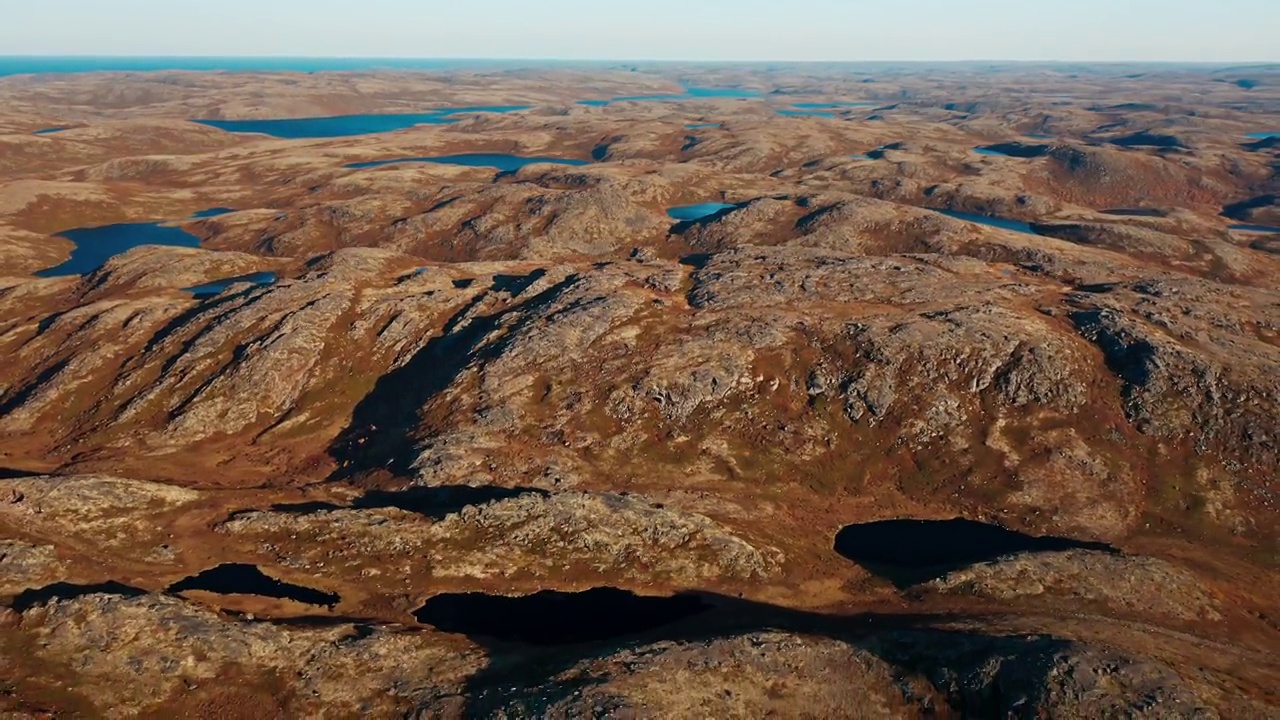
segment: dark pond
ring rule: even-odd
[[[721,123],[696,123],[686,125],[685,128],[691,130],[713,128],[717,128],[721,127]]]
[[[667,212],[670,217],[678,221],[689,222],[700,220],[728,210],[736,209],[737,205],[715,202],[710,202],[669,208]]]
[[[75,246],[68,260],[59,265],[36,273],[40,277],[54,277],[86,274],[101,267],[111,258],[141,245],[155,245],[185,247],[199,247],[200,239],[178,227],[169,227],[156,223],[130,223],[68,230],[57,234],[73,242]]]
[[[254,120],[196,120],[197,123],[236,133],[258,133],[286,139],[321,138],[339,137],[389,132],[427,124],[449,124],[457,121],[457,115],[475,113],[505,113],[527,109],[528,106],[475,106],[445,109],[423,113],[401,114],[377,114],[306,118],[293,118]]]
[[[233,285],[247,283],[257,285],[274,284],[278,278],[274,272],[258,272],[215,281],[183,289],[198,298],[213,296],[220,294]]]
[[[292,600],[307,604],[332,607],[340,602],[339,595],[281,581],[266,575],[255,565],[233,563],[220,565],[179,581],[168,588],[167,592],[176,594],[188,591],[205,591],[221,594],[245,594]]]
[[[978,147],[974,148],[974,152],[981,155],[1008,157],[1008,154],[992,148],[986,147]]]
[[[1280,226],[1273,226],[1250,224],[1232,224],[1229,229],[1246,232],[1271,233],[1280,233]]]
[[[507,154],[496,154],[476,153],[429,157],[401,158],[377,161],[354,163],[344,166],[349,169],[364,169],[402,163],[427,163],[494,168],[504,172],[511,172],[530,164],[543,163],[576,166],[587,165],[590,161],[561,158],[541,157],[524,157]]]
[[[63,131],[70,128],[64,127],[53,127],[35,131],[33,134],[38,135],[44,135],[51,134]]]
[[[1106,544],[1052,536],[1035,536],[980,522],[957,518],[944,521],[904,519],[882,521],[845,526],[836,536],[834,548],[839,554],[900,585],[909,585],[939,577],[959,568],[1013,554],[1081,549],[1116,552],[1114,548]]]
[[[22,613],[33,607],[46,604],[54,600],[67,600],[89,595],[104,594],[126,597],[139,597],[147,594],[145,590],[125,585],[115,581],[108,581],[103,583],[85,585],[60,582],[37,589],[29,589],[18,594],[11,604],[12,609]]]
[[[952,218],[969,222],[1027,234],[1037,234],[1029,223],[1021,221],[947,210],[938,211]]]
[[[439,595],[428,600],[414,615],[419,622],[433,626],[442,631],[508,642],[519,642],[534,645],[564,645],[603,640],[640,633],[696,615],[708,609],[708,604],[695,596],[646,597],[615,588],[596,588],[578,593],[544,591],[533,595],[513,597],[473,593]]]
[[[1273,137],[1280,137],[1280,131],[1275,131],[1273,132],[1259,132],[1246,134],[1246,137],[1253,139],[1265,139]]]
[[[546,491],[530,488],[508,488],[493,486],[435,486],[431,487],[416,487],[392,491],[370,490],[352,503],[350,507],[364,509],[394,508],[419,514],[437,521],[441,520],[468,507],[482,505],[526,495],[547,495]],[[297,514],[308,514],[343,509],[343,506],[325,501],[300,502],[273,505],[272,510]]]

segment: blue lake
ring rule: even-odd
[[[1008,154],[994,149],[983,147],[974,148],[974,152],[980,155],[993,156],[1008,157]]]
[[[833,118],[837,117],[836,113],[828,111],[814,110],[780,109],[775,112],[779,115],[791,117],[810,117]]]
[[[737,99],[760,98],[763,94],[759,91],[735,88],[687,87],[684,94],[657,94],[626,96],[615,97],[607,100],[582,100],[577,102],[578,105],[597,107],[602,107],[617,102],[646,102],[677,101],[696,99]]]
[[[1280,233],[1280,227],[1275,226],[1271,226],[1251,224],[1235,224],[1230,226],[1230,229],[1239,231],[1265,233]]]
[[[191,218],[196,219],[202,219],[215,217],[235,212],[235,209],[223,207],[219,207],[217,208],[212,208],[196,212],[191,215]]]
[[[721,127],[721,123],[696,123],[686,125],[685,128],[691,130],[713,128],[717,128]]]
[[[70,129],[65,127],[53,127],[35,131],[33,134],[38,135],[46,135],[64,131],[65,130]]]
[[[234,284],[248,283],[256,285],[266,285],[276,283],[277,275],[272,272],[258,272],[215,281],[183,289],[184,292],[188,292],[199,298],[218,295]]]
[[[1037,234],[1029,223],[1014,220],[947,210],[940,210],[941,213],[955,219],[1026,234]]]
[[[198,120],[194,122],[234,133],[258,133],[286,139],[325,138],[372,134],[400,130],[420,125],[441,125],[456,122],[458,115],[476,113],[506,113],[527,109],[529,106],[477,106],[445,109],[423,113],[401,114],[378,114],[304,118],[292,118],[257,120]]]
[[[867,107],[874,107],[878,103],[868,102],[830,102],[826,103],[793,103],[791,107],[804,110],[828,110],[844,108]]]
[[[689,97],[700,98],[725,98],[738,99],[757,98],[763,96],[760,91],[738,88],[689,87],[686,87],[686,92]]]
[[[542,157],[525,157],[507,154],[493,154],[475,153],[428,157],[400,158],[387,160],[353,163],[343,167],[350,169],[364,169],[402,163],[426,163],[495,168],[504,172],[511,172],[530,164],[543,163],[576,166],[588,165],[590,161],[560,158]]]
[[[1276,131],[1274,132],[1267,132],[1249,133],[1245,136],[1252,139],[1266,139],[1272,137],[1280,137],[1280,131]]]
[[[142,245],[157,245],[199,248],[199,238],[177,227],[166,227],[156,223],[132,223],[68,230],[57,234],[75,243],[70,258],[62,264],[36,273],[40,277],[55,277],[87,274],[101,267],[112,257]]]
[[[732,204],[712,202],[673,207],[668,209],[668,215],[673,219],[684,222],[697,221],[727,210],[734,209],[738,206]]]

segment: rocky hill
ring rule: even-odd
[[[1280,83],[1245,89],[1201,70],[1146,77],[895,72],[868,83],[823,70],[666,69],[649,73],[497,73],[490,82],[447,74],[283,77],[185,73],[0,79],[0,184],[0,713],[14,717],[761,717],[1272,717],[1280,710],[1277,471],[1280,466],[1280,231],[1266,228],[1275,191],[1276,148],[1244,137],[1280,118]],[[226,132],[191,122],[519,104],[522,108],[372,134],[292,139]],[[140,237],[79,274],[50,271],[95,239],[71,231],[119,223]],[[757,96],[581,104],[580,100],[680,92],[692,84],[759,91]],[[481,154],[548,159],[511,170],[457,157]],[[152,222],[187,246],[144,244]],[[716,202],[695,218],[671,211]]]

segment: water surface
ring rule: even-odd
[[[46,135],[61,132],[70,128],[66,127],[52,127],[34,131],[34,135]]]
[[[228,563],[211,568],[200,573],[183,579],[167,588],[167,592],[175,594],[191,591],[203,591],[218,594],[247,594],[294,601],[312,605],[334,607],[340,600],[340,595],[282,581],[264,574],[257,566],[238,563]]]
[[[740,88],[689,87],[686,87],[686,92],[689,97],[700,98],[724,98],[739,99],[758,98],[764,94],[760,91]]]
[[[197,123],[235,133],[257,133],[285,139],[324,138],[354,136],[395,131],[422,125],[441,125],[455,123],[458,115],[477,113],[507,113],[527,109],[528,106],[482,106],[450,108],[422,113],[396,114],[372,114],[306,118],[291,118],[252,120],[196,120]]]
[[[1267,139],[1273,137],[1280,137],[1280,131],[1273,131],[1271,132],[1263,132],[1249,133],[1245,136],[1252,139]]]
[[[218,207],[195,212],[191,216],[192,219],[205,219],[236,212],[234,208]]]
[[[825,103],[793,103],[792,107],[797,109],[814,110],[828,110],[844,108],[867,107],[875,107],[877,104],[873,102],[827,102]]]
[[[602,107],[617,102],[662,102],[679,101],[695,99],[746,99],[763,97],[761,91],[737,88],[686,87],[684,94],[676,94],[670,93],[624,96],[615,97],[607,100],[594,99],[577,101],[578,105],[597,107]]]
[[[185,247],[199,247],[200,239],[178,227],[165,226],[158,223],[130,223],[69,230],[56,234],[73,242],[75,246],[69,259],[59,265],[37,272],[38,277],[55,277],[87,274],[101,267],[111,258],[139,246],[150,245]]]
[[[723,125],[720,123],[696,123],[686,125],[685,128],[691,130],[713,128],[718,128]]]
[[[775,112],[779,115],[791,117],[814,117],[829,118],[833,119],[837,117],[836,113],[830,111],[812,110],[788,109],[780,109]]]
[[[1280,227],[1276,226],[1259,225],[1255,224],[1232,224],[1229,229],[1239,231],[1265,233],[1280,233]]]
[[[667,212],[670,217],[678,221],[687,222],[697,221],[727,210],[737,209],[737,205],[718,202],[709,202],[669,208]]]
[[[220,294],[233,285],[245,283],[256,285],[267,285],[275,283],[278,278],[274,272],[258,272],[215,281],[182,289],[198,298],[214,296]]]
[[[948,210],[940,210],[941,213],[955,219],[1026,234],[1037,234],[1029,223],[1021,221]]]
[[[587,165],[590,161],[549,157],[525,157],[508,154],[473,153],[428,157],[399,158],[386,160],[353,163],[343,166],[348,169],[364,169],[402,163],[426,163],[494,168],[504,172],[512,172],[531,164],[542,163],[575,166]]]

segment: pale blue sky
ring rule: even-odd
[[[953,60],[958,59],[1280,61],[1280,0],[223,0],[0,0],[0,54],[223,55],[743,60]]]

